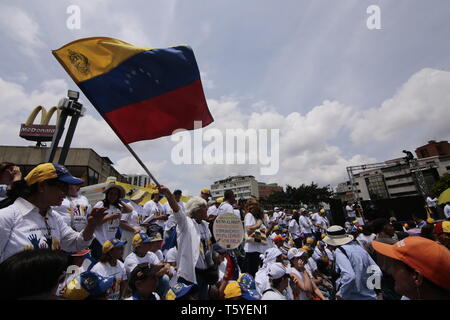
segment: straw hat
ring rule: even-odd
[[[139,200],[142,197],[147,195],[148,193],[148,192],[138,188],[134,188],[136,189],[133,189],[131,194],[130,196],[130,200],[135,201]]]
[[[327,229],[327,236],[322,241],[332,246],[340,246],[346,244],[350,242],[355,238],[351,235],[346,234],[345,229],[340,226],[334,225]]]
[[[119,198],[124,198],[126,193],[124,188],[121,186],[114,183],[109,183],[111,184],[108,184],[103,192],[104,193],[106,194],[108,191],[115,188],[115,189],[119,190],[120,196],[119,194]]]

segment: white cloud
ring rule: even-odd
[[[358,144],[370,141],[385,142],[394,139],[398,141],[411,142],[411,140],[424,139],[436,137],[439,138],[447,138],[450,134],[448,119],[450,119],[450,72],[425,68],[413,75],[397,92],[394,97],[383,102],[380,107],[360,112],[357,121],[353,121],[353,130],[351,136],[352,140]]]
[[[120,173],[127,174],[146,174],[144,169],[140,166],[136,159],[132,156],[128,156],[118,160],[114,166]],[[165,168],[167,164],[167,160],[160,162],[143,162],[149,170],[155,177],[158,181],[158,174]]]
[[[34,21],[32,17],[23,10],[19,8],[12,6],[2,4],[0,7],[0,27],[4,34],[9,37],[18,44],[18,48],[25,54],[31,56],[36,56],[36,49],[42,48],[44,44],[40,38],[40,32],[39,25]]]

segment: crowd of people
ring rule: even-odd
[[[306,207],[290,209],[276,207],[265,211],[256,198],[238,202],[232,190],[226,190],[222,198],[212,199],[209,188],[203,189],[184,204],[181,190],[171,191],[161,184],[149,201],[142,205],[146,192],[138,188],[126,192],[120,185],[112,183],[104,190],[104,199],[92,205],[78,192],[84,181],[73,176],[64,166],[50,163],[39,164],[23,178],[19,168],[12,163],[1,163],[0,169],[0,278],[2,299],[141,300],[377,300],[450,299],[450,221],[428,221],[417,213],[410,222],[379,218],[369,221],[360,218],[358,207],[346,205],[347,221],[343,226],[335,224],[329,211],[324,208],[311,209]],[[241,219],[245,237],[240,246],[233,250],[222,248],[213,236],[213,226],[217,217],[231,213]]]

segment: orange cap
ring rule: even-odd
[[[387,244],[376,241],[371,242],[373,247],[377,252],[383,255],[403,262],[412,268],[420,272],[425,278],[450,291],[450,267],[450,251],[442,245],[434,241],[418,236],[410,236],[392,245]]]

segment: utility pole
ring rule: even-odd
[[[64,165],[70,146],[78,121],[78,119],[84,115],[85,109],[82,104],[78,102],[79,92],[71,90],[68,90],[68,98],[64,98],[60,100],[58,106],[61,110],[61,114],[59,119],[57,123],[57,128],[52,140],[51,146],[47,152],[46,158],[46,162],[53,162],[59,142],[63,134],[65,128],[65,124],[68,117],[72,117],[71,118],[70,124],[60,156],[58,163]]]

